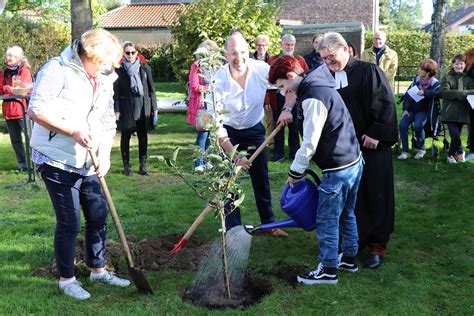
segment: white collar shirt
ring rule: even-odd
[[[268,85],[268,74],[270,66],[266,63],[258,60],[247,59],[248,69],[244,89],[231,77],[228,63],[216,73],[213,78],[215,85],[216,111],[225,110],[229,113],[223,114],[223,124],[239,130],[250,128],[262,121],[264,114],[264,110],[263,106],[266,92]],[[219,137],[227,137],[227,132],[221,123],[218,134]]]

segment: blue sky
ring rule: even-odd
[[[432,0],[423,0],[423,15],[422,22],[423,24],[430,23],[431,21],[431,16],[433,12],[433,5]]]

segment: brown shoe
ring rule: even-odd
[[[273,229],[266,230],[274,237],[288,237],[288,233],[287,233],[281,229],[277,228],[273,228]]]

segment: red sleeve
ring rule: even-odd
[[[11,90],[9,88],[5,83],[4,80],[4,76],[5,70],[3,70],[0,75],[0,93],[1,95],[6,94],[11,94]],[[8,82],[7,83],[8,85]]]
[[[202,89],[207,88],[203,85],[202,84],[202,80],[198,75],[200,71],[199,70],[196,62],[191,63],[191,67],[189,75],[189,84],[190,90],[194,92],[195,93],[200,93]]]

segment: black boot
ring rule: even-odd
[[[147,171],[146,164],[146,156],[142,156],[144,157],[140,157],[140,161],[139,172],[137,172],[141,175],[147,176],[149,175]]]
[[[132,172],[130,164],[124,164],[124,168],[123,173],[125,176],[131,176],[132,174]]]

